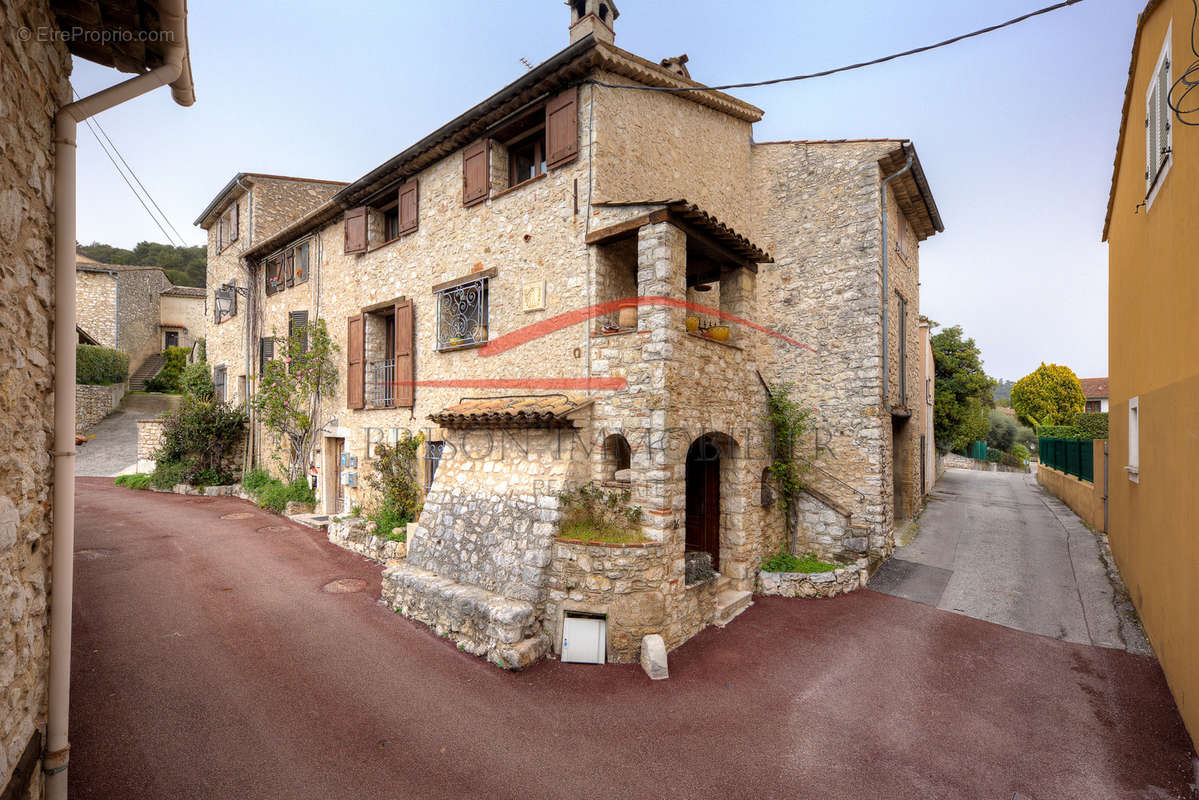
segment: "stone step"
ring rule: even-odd
[[[716,607],[715,624],[723,627],[748,608],[752,603],[752,593],[748,591],[740,591],[733,589],[725,589],[716,594]]]
[[[716,572],[715,592],[719,593],[728,589],[731,583],[731,578]]]
[[[381,602],[405,616],[428,625],[436,634],[452,639],[463,650],[507,669],[522,669],[544,656],[549,650],[550,638],[540,631],[534,608],[530,603],[502,596],[477,586],[460,583],[405,562],[384,569]]]

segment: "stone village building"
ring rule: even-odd
[[[787,525],[765,472],[771,461],[765,387],[791,381],[816,414],[803,456],[814,464],[796,511],[794,550],[862,564],[890,553],[895,523],[917,511],[922,493],[923,360],[919,324],[918,243],[943,227],[912,142],[896,139],[754,142],[760,108],[691,81],[683,57],[653,63],[614,46],[615,6],[606,0],[570,2],[570,45],[500,91],[349,185],[238,173],[196,221],[209,232],[209,296],[227,311],[208,320],[208,357],[227,398],[240,403],[292,324],[323,318],[341,352],[337,394],[324,400],[318,489],[323,513],[372,503],[365,489],[373,443],[424,430],[424,508],[407,541],[407,559],[385,572],[384,597],[391,605],[498,664],[515,668],[560,647],[565,614],[605,615],[608,659],[635,660],[643,633],[660,633],[672,649],[711,623],[724,623],[748,604],[760,563],[787,542]],[[560,489],[592,480],[630,487],[643,516],[646,545],[599,548],[556,539]],[[686,551],[709,552],[719,578],[687,585]],[[271,449],[258,431],[260,464]]]

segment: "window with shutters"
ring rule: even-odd
[[[260,339],[259,350],[259,357],[258,374],[261,375],[265,373],[266,363],[274,358],[275,341],[273,337],[264,337]]]
[[[405,235],[416,231],[419,226],[419,185],[417,180],[413,179],[400,185],[393,193],[389,193],[379,202],[371,206],[368,215],[368,246],[373,247],[381,246],[396,240]]]
[[[269,296],[279,292],[283,290],[285,286],[285,258],[283,254],[278,254],[267,259],[265,263],[265,292]]]
[[[414,306],[411,300],[401,297],[363,310],[360,316],[362,331],[362,358],[360,364],[361,375],[354,378],[355,382],[361,381],[364,393],[364,408],[412,407],[414,401],[415,331]]]
[[[1146,209],[1151,208],[1154,199],[1172,163],[1172,113],[1169,106],[1169,96],[1171,85],[1171,46],[1172,24],[1168,28],[1165,41],[1158,59],[1155,64],[1146,95],[1145,133],[1146,139]]]
[[[493,129],[488,138],[467,147],[463,152],[464,188],[464,204],[470,205],[528,183],[577,158],[579,150],[577,88],[572,87]]]
[[[222,251],[238,239],[239,217],[239,203],[235,202],[219,217],[217,225],[218,237],[218,251]]]
[[[298,341],[301,351],[307,352],[309,344],[308,335],[308,312],[305,310],[289,312],[288,323],[288,331],[289,339]]]
[[[465,281],[437,291],[437,326],[436,339],[439,352],[481,345],[488,341],[489,331],[489,279],[485,277]]]
[[[368,208],[364,206],[347,210],[344,217],[344,253],[349,254],[356,254],[365,253],[368,247]]]
[[[214,367],[213,371],[214,397],[218,402],[227,402],[227,397],[226,383],[227,379],[227,370],[225,366],[222,365]]]

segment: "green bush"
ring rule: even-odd
[[[1073,426],[1081,433],[1081,438],[1098,439],[1107,439],[1109,432],[1109,420],[1107,412],[1089,413],[1081,412],[1075,415]]]
[[[202,362],[195,362],[186,366],[181,373],[178,382],[179,389],[186,395],[201,399],[213,399],[215,392],[215,387],[206,364]]]
[[[180,378],[186,366],[190,349],[183,347],[170,347],[163,350],[164,360],[164,366],[156,375],[146,382],[146,391],[172,393],[180,391]]]
[[[1030,452],[1027,448],[1020,444],[1015,444],[1012,449],[1011,454],[1022,463],[1030,458]]]
[[[186,482],[185,478],[187,470],[184,464],[159,461],[150,476],[149,480],[152,487],[157,489],[168,490],[178,484]]]
[[[114,485],[136,490],[145,490],[150,487],[151,479],[149,474],[134,474],[119,475],[114,481]]]
[[[1042,425],[1037,427],[1037,434],[1039,438],[1048,438],[1070,440],[1078,440],[1090,438],[1079,429],[1072,425]]]
[[[258,506],[276,513],[283,513],[288,502],[294,501],[305,503],[310,505],[315,504],[315,494],[306,482],[302,479],[291,484],[285,484],[280,480],[269,478],[264,482],[259,479],[253,482],[257,489],[248,489],[254,497]]]
[[[206,339],[202,338],[196,340],[196,360],[200,363],[206,363]]]
[[[826,572],[836,569],[837,565],[819,560],[814,554],[808,553],[801,557],[796,557],[782,547],[779,552],[762,562],[760,570],[768,572],[790,572],[809,573]]]
[[[421,506],[421,495],[419,481],[417,477],[417,452],[424,439],[423,433],[413,436],[408,432],[393,445],[377,444],[374,450],[375,458],[372,462],[372,471],[366,480],[379,499],[377,506],[372,509],[369,518],[376,523],[378,534],[397,541],[404,541],[404,534],[392,534],[392,529],[401,528],[418,517]]]
[[[83,385],[109,385],[122,382],[128,378],[129,370],[129,355],[110,348],[82,344],[77,346],[76,357],[76,383]]]
[[[254,493],[273,480],[267,471],[261,469],[254,469],[244,475],[242,482],[243,487],[249,492]]]
[[[986,440],[988,447],[1005,451],[1009,450],[1016,439],[1018,428],[1016,420],[1011,416],[997,409],[992,409],[988,415],[989,430],[986,436]]]
[[[406,541],[406,525],[414,520],[409,516],[404,514],[392,507],[383,504],[370,519],[376,523],[376,534],[392,541]]]
[[[233,476],[222,469],[240,438],[245,424],[244,414],[212,399],[198,399],[187,395],[180,407],[166,416],[162,434],[162,445],[154,455],[160,468],[169,469],[172,476],[181,471],[181,479],[173,481],[200,485],[221,485],[233,482]]]

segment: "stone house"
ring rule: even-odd
[[[603,616],[608,659],[634,660],[643,634],[660,633],[672,649],[709,624],[726,622],[748,604],[762,559],[787,546],[852,564],[889,555],[896,521],[916,512],[921,494],[922,356],[919,322],[918,243],[943,228],[912,142],[898,139],[754,142],[760,108],[691,81],[683,57],[651,62],[614,46],[615,6],[606,0],[572,1],[569,46],[500,91],[352,183],[309,193],[312,203],[256,190],[257,217],[278,198],[285,222],[237,247],[223,246],[218,220],[243,195],[235,177],[197,221],[209,232],[209,292],[224,292],[229,317],[209,324],[209,359],[236,400],[253,393],[255,377],[296,322],[323,318],[340,350],[340,385],[323,404],[318,489],[323,512],[340,513],[375,502],[367,488],[374,444],[422,431],[424,508],[408,540],[406,561],[386,571],[384,594],[390,604],[494,662],[518,667],[561,645],[565,616]],[[559,490],[591,481],[629,491],[642,516],[644,544],[600,548],[558,538]],[[789,526],[769,475],[772,433],[764,427],[768,387],[789,383],[815,415],[799,459],[812,465]],[[691,552],[709,556],[717,577],[688,583]],[[263,462],[271,446],[259,431]]]
[[[205,289],[198,287],[174,286],[159,267],[104,264],[80,255],[76,265],[76,301],[78,325],[88,339],[128,354],[133,372],[150,357],[172,346],[189,347],[205,333]]]
[[[74,293],[70,254],[75,244],[74,137],[62,136],[64,113],[75,123],[156,82],[172,81],[179,103],[192,102],[183,22],[183,3],[172,0],[9,0],[0,12],[5,31],[0,41],[0,276],[5,301],[0,306],[0,424],[4,436],[0,454],[0,629],[0,797],[23,800],[66,795],[68,683],[70,656],[73,489],[73,347],[81,331],[69,310]],[[74,56],[138,75],[158,71],[120,92],[74,103],[69,80]]]

